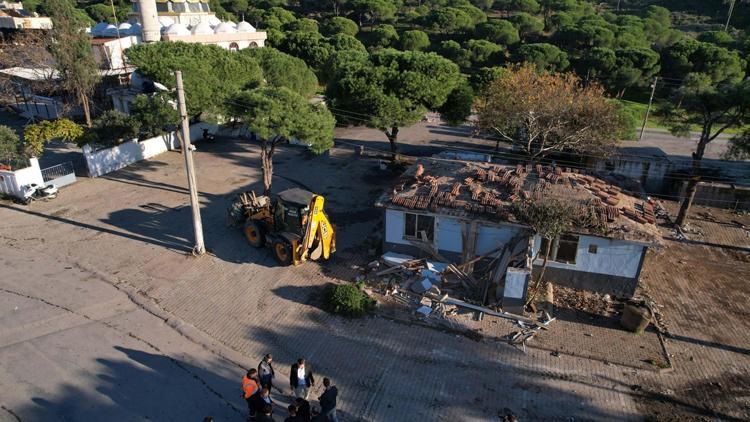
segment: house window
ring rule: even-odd
[[[238,51],[239,49],[239,47],[237,43],[235,42],[231,42],[229,46],[229,51]]]
[[[588,252],[591,254],[596,254],[598,250],[598,246],[595,244],[590,244],[588,248]]]
[[[425,232],[429,241],[432,241],[434,237],[434,217],[419,214],[405,213],[404,238],[421,239],[420,233],[423,231]]]
[[[574,235],[561,235],[552,242],[548,259],[557,262],[571,264],[575,264],[579,237]],[[549,242],[548,238],[542,238],[539,253],[539,258],[544,258],[546,249]]]

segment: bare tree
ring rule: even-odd
[[[628,123],[621,113],[617,104],[606,98],[603,88],[594,83],[583,86],[575,74],[538,73],[535,67],[527,64],[505,72],[488,86],[477,103],[478,117],[476,125],[479,130],[496,134],[502,139],[512,143],[529,156],[531,160],[536,160],[554,152],[566,151],[602,155],[608,155],[617,143],[628,131]]]

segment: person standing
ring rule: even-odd
[[[290,385],[295,397],[300,397],[307,400],[309,395],[309,388],[314,386],[315,380],[311,369],[305,365],[305,358],[300,358],[296,363],[291,366],[290,377]]]
[[[260,388],[259,381],[257,377],[257,370],[253,368],[248,370],[242,381],[243,398],[246,400],[248,406],[249,418],[254,418],[256,414],[255,397]]]
[[[259,364],[257,369],[258,371],[260,382],[262,387],[267,388],[270,392],[272,389],[272,384],[275,377],[275,373],[274,369],[272,365],[273,358],[271,354],[266,354],[263,359]]]
[[[336,386],[332,385],[329,378],[325,377],[323,383],[325,390],[323,394],[319,398],[321,408],[321,412],[329,422],[338,422],[336,409],[338,390]]]
[[[269,405],[273,406],[273,402],[270,396],[270,391],[266,388],[262,388],[255,396],[254,402],[257,414],[262,414],[266,406]]]
[[[288,407],[288,412],[289,416],[283,421],[286,422],[300,422],[300,420],[297,414],[297,409],[295,405],[291,403]]]
[[[272,405],[266,404],[260,414],[258,416],[256,420],[256,422],[274,422],[273,415],[272,417],[273,409]]]
[[[300,421],[306,422],[310,422],[311,418],[311,407],[309,402],[303,398],[299,397],[295,400],[295,405],[297,409],[297,414]]]

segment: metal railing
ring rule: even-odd
[[[41,170],[44,182],[49,182],[49,181],[75,173],[74,167],[72,161],[67,162],[63,163],[50,167]]]

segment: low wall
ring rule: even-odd
[[[742,186],[733,184],[702,182],[698,184],[693,204],[735,210],[750,210],[750,186]],[[687,182],[683,182],[683,186],[680,195],[684,196],[686,191]]]
[[[0,192],[9,195],[19,198],[23,198],[22,187],[34,183],[42,186],[44,182],[40,166],[37,158],[31,158],[29,167],[12,171],[0,170]]]
[[[139,161],[150,158],[170,150],[180,149],[179,141],[174,132],[171,132],[141,141],[132,140],[113,147],[94,151],[88,144],[82,148],[90,177],[98,177],[120,169]],[[203,129],[207,129],[214,134],[217,130],[218,126],[214,124],[204,123],[199,123],[190,126],[190,136],[191,142],[202,139]]]

